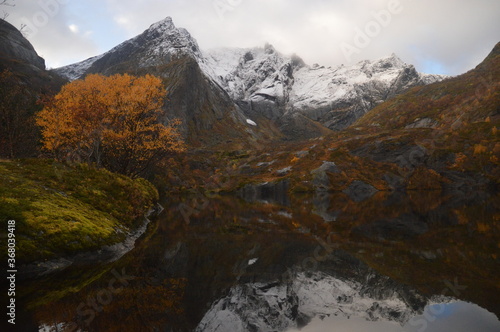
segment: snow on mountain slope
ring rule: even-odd
[[[243,49],[226,49],[205,52],[208,65],[216,75],[211,75],[230,95],[235,101],[248,104],[247,113],[257,112],[271,118],[279,117],[287,113],[299,112],[311,119],[319,122],[332,129],[340,129],[344,128],[375,106],[393,96],[413,86],[433,83],[442,79],[442,76],[422,74],[418,73],[412,65],[408,65],[395,55],[372,61],[363,61],[349,67],[343,65],[333,68],[316,65],[308,66],[297,56],[288,57],[279,53],[269,44],[263,48]]]
[[[320,105],[325,105],[330,103],[335,100],[348,99],[354,96],[355,87],[372,82],[376,82],[388,86],[400,75],[401,70],[405,64],[397,57],[394,55],[375,62],[363,61],[351,67],[340,66],[336,68],[314,67],[305,67],[297,71],[291,102],[295,109],[303,109],[315,104]]]
[[[212,70],[212,73],[208,73],[215,79],[221,83],[224,82],[224,78],[228,76],[235,68],[239,66],[241,60],[244,59],[244,55],[249,51],[247,49],[237,48],[221,48],[217,49],[214,49],[209,52],[205,52],[207,66]]]
[[[106,54],[102,54],[85,60],[81,62],[63,67],[55,69],[58,74],[72,81],[76,80],[85,76],[85,74],[88,70],[94,63]]]
[[[449,76],[433,74],[420,73],[421,80],[423,84],[428,85],[426,84],[431,84],[437,82],[438,82],[448,77]]]
[[[283,102],[286,95],[287,85],[291,85],[290,69],[291,65],[291,60],[281,55],[270,45],[266,45],[264,48],[242,49],[220,49],[206,52],[206,59],[208,66],[217,74],[214,78],[225,88],[232,98],[236,100],[240,99],[253,98],[257,96],[271,96]]]

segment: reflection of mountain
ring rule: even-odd
[[[285,331],[291,328],[305,326],[313,317],[361,317],[370,321],[391,321],[404,325],[409,319],[422,312],[429,299],[415,291],[386,277],[382,276],[360,261],[342,251],[335,251],[320,264],[315,272],[303,271],[299,268],[284,274],[275,276],[276,279],[265,282],[259,281],[237,285],[230,290],[228,295],[217,301],[207,313],[198,326],[197,331]],[[302,262],[302,267],[315,265],[319,263],[312,257]]]

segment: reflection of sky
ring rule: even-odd
[[[338,332],[342,331],[357,332],[415,332],[419,331],[432,332],[452,331],[457,332],[468,332],[472,331],[489,332],[496,332],[500,331],[500,321],[495,315],[480,307],[474,304],[463,302],[456,302],[445,304],[436,304],[426,307],[424,314],[413,318],[403,327],[393,322],[382,321],[376,322],[372,322],[366,321],[360,318],[354,318],[348,319],[344,317],[340,318],[335,317],[322,320],[316,318],[299,332]],[[288,332],[297,332],[298,330],[291,330]]]
[[[455,302],[457,303],[441,304],[436,304],[430,305],[428,309],[427,307],[426,310],[430,313],[434,313],[437,319],[443,319],[450,316],[454,315],[461,306],[461,302]]]
[[[418,316],[411,320],[405,325],[404,330],[406,332],[420,331],[431,332],[451,331],[462,332],[476,331],[487,332],[496,332],[500,331],[500,322],[494,314],[474,304],[463,302],[444,304],[444,308],[440,305],[435,305],[426,308],[426,311],[423,316]],[[432,316],[433,312],[440,313]]]
[[[299,330],[291,330],[288,332],[347,332],[345,331],[354,332],[364,332],[368,331],[373,332],[401,332],[401,327],[399,324],[392,322],[375,322],[367,321],[361,318],[353,317],[349,319],[345,317],[338,318],[337,316],[332,318],[327,318],[323,320],[316,318],[307,326]]]

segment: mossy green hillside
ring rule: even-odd
[[[48,160],[27,160],[0,161],[0,219],[4,225],[0,233],[5,234],[8,220],[16,220],[16,257],[19,263],[24,263],[53,258],[84,251],[97,249],[102,246],[117,243],[124,239],[127,231],[136,228],[142,217],[158,197],[158,193],[152,184],[143,179],[133,179],[101,169],[96,169],[87,165],[68,165]]]

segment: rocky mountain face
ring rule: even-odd
[[[40,70],[45,70],[45,61],[36,52],[34,48],[14,26],[4,20],[0,20],[0,53],[3,58],[17,59],[30,65]]]
[[[39,56],[29,41],[13,26],[4,20],[0,19],[0,152],[1,157],[30,157],[38,154],[38,131],[32,119],[34,114],[40,107],[36,102],[40,95],[45,94],[49,95],[55,93],[67,81],[54,73],[47,71],[45,67],[45,60]]]
[[[426,84],[440,80],[440,76],[419,74],[412,65],[405,64],[395,55],[373,62],[365,61],[349,67],[326,68],[318,65],[308,66],[297,56],[284,56],[268,44],[263,48],[241,49],[220,49],[203,52],[195,40],[185,29],[175,27],[170,17],[154,24],[142,34],[123,43],[103,54],[78,63],[57,69],[56,72],[71,80],[81,78],[90,73],[112,74],[117,73],[152,73],[163,77],[167,83],[170,114],[183,119],[185,135],[193,142],[204,140],[202,131],[211,130],[211,138],[220,137],[212,141],[226,141],[238,138],[254,142],[264,137],[298,139],[317,137],[348,126],[376,105],[413,86]],[[224,131],[229,128],[235,129],[230,135]],[[189,80],[189,90],[184,84]],[[218,133],[217,125],[223,130]]]
[[[0,19],[0,71],[9,70],[15,74],[20,79],[29,86],[36,90],[40,90],[46,92],[59,88],[61,84],[65,82],[62,78],[55,74],[46,70],[44,59],[38,55],[31,43],[23,36],[21,32],[8,22]]]

